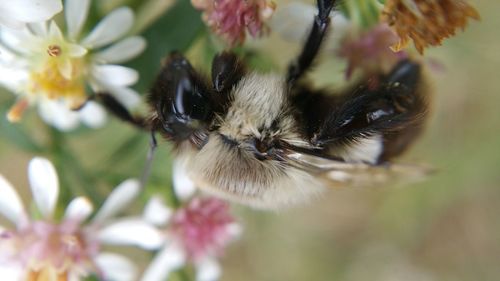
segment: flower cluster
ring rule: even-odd
[[[256,37],[260,36],[267,31],[267,27],[265,23],[272,15],[275,9],[274,2],[266,0],[191,0],[194,7],[203,11],[203,19],[210,28],[217,34],[222,37],[232,46],[240,44],[245,41],[247,31],[252,37]]]
[[[375,75],[379,73],[386,73],[401,59],[407,56],[404,51],[396,52],[392,51],[390,47],[398,41],[398,38],[388,26],[384,24],[380,24],[367,31],[356,34],[351,34],[345,37],[338,52],[339,57],[346,59],[347,63],[346,78],[349,79],[354,71],[358,69],[362,70],[366,76]]]
[[[89,98],[87,91],[88,86],[95,92],[108,92],[128,108],[134,107],[140,100],[138,94],[129,88],[139,79],[136,70],[116,64],[129,60],[142,52],[146,43],[140,36],[124,37],[133,25],[133,14],[131,9],[124,7],[116,9],[110,13],[87,34],[83,34],[82,30],[87,18],[90,6],[90,0],[67,0],[64,11],[66,31],[63,33],[57,23],[53,20],[31,23],[21,29],[14,30],[5,28],[0,30],[0,83],[18,95],[18,100],[7,115],[10,121],[19,121],[26,108],[30,105],[37,105],[41,116],[46,122],[61,130],[69,130],[74,128],[81,122],[91,127],[98,127],[103,124],[105,115],[103,109],[92,101],[87,102]],[[12,6],[23,5],[20,1],[12,4]]]
[[[58,178],[54,168],[48,160],[41,158],[35,158],[30,162],[28,171],[31,188],[38,215],[30,215],[24,207],[17,193],[7,180],[0,175],[0,213],[12,222],[15,227],[9,228],[0,227],[0,271],[8,275],[1,275],[6,280],[77,280],[91,274],[99,276],[105,280],[132,280],[136,274],[135,266],[123,256],[103,251],[102,245],[134,245],[149,249],[157,248],[162,242],[160,232],[144,220],[133,218],[122,218],[116,221],[115,216],[134,200],[139,191],[139,182],[135,180],[127,180],[117,187],[110,195],[99,211],[88,221],[93,211],[92,205],[86,197],[78,197],[70,201],[61,219],[55,216],[59,190]]]
[[[187,201],[176,211],[165,205],[160,197],[153,197],[146,207],[144,217],[117,217],[137,196],[140,190],[138,181],[133,179],[124,182],[114,189],[98,212],[90,218],[93,212],[93,206],[86,197],[78,197],[70,201],[61,217],[55,215],[59,191],[58,177],[51,162],[43,158],[35,158],[30,162],[28,171],[32,194],[37,212],[30,215],[24,207],[18,194],[8,181],[0,174],[0,214],[12,222],[13,227],[7,228],[0,226],[0,273],[8,280],[77,280],[93,274],[103,280],[137,280],[137,270],[131,261],[124,256],[104,251],[103,245],[132,245],[148,250],[161,250],[140,279],[144,281],[164,281],[171,271],[179,268],[188,262],[196,265],[198,280],[217,280],[222,271],[215,258],[221,255],[227,244],[238,236],[241,229],[230,214],[228,204],[218,199],[194,196],[194,187],[182,172],[176,171],[176,188],[185,190],[178,194]]]
[[[406,46],[411,38],[415,46],[419,53],[423,53],[424,47],[441,45],[443,39],[453,36],[458,28],[463,29],[467,26],[468,18],[479,20],[479,14],[475,9],[463,0],[411,0],[407,1],[397,0],[387,0],[382,16],[382,20],[390,25],[396,32],[401,39],[393,45],[394,50],[399,50]]]
[[[174,166],[174,186],[177,196],[184,202],[183,207],[174,210],[166,206],[160,198],[153,197],[145,208],[144,219],[163,228],[165,239],[163,248],[158,254],[149,267],[145,271],[144,280],[151,281],[158,281],[165,280],[172,271],[187,263],[195,264],[197,274],[197,280],[217,280],[221,274],[221,270],[216,258],[222,254],[225,247],[239,236],[241,232],[241,228],[230,214],[229,205],[225,202],[219,199],[208,197],[194,197],[195,187],[178,161]]]

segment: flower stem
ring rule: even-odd
[[[74,195],[77,193],[75,186],[70,183],[68,176],[66,172],[66,167],[64,159],[64,149],[65,145],[64,135],[56,129],[50,126],[46,126],[49,131],[50,141],[50,154],[54,157],[53,162],[57,171],[60,182],[60,195],[59,204],[62,206],[66,206]]]
[[[59,203],[66,206],[72,198],[79,195],[83,195],[91,199],[94,204],[100,204],[103,200],[95,190],[90,190],[91,187],[96,186],[93,178],[86,174],[83,168],[80,164],[77,157],[75,157],[69,147],[69,144],[66,142],[65,135],[53,127],[48,126],[50,141],[49,146],[49,150],[54,159],[53,160],[61,182],[60,197]],[[79,184],[76,184],[73,178],[77,180]],[[69,176],[73,173],[75,177]]]

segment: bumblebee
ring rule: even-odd
[[[340,94],[310,87],[304,77],[315,59],[329,28],[330,14],[335,5],[333,0],[317,0],[318,11],[307,39],[298,58],[291,63],[286,74],[263,74],[248,69],[236,55],[230,52],[222,52],[213,59],[210,79],[206,78],[194,69],[188,60],[176,51],[168,57],[148,96],[152,112],[146,126],[173,143],[177,167],[184,170],[198,188],[221,197],[259,208],[273,209],[306,201],[328,187],[361,186],[381,185],[394,178],[408,179],[421,176],[424,170],[416,166],[391,164],[391,160],[405,151],[420,133],[427,114],[426,88],[420,64],[404,59],[387,74],[380,74],[376,88],[368,81],[362,81]],[[137,124],[142,123],[122,112],[123,119]]]

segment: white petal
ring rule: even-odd
[[[64,217],[66,219],[81,221],[83,221],[88,218],[91,213],[93,212],[93,208],[92,204],[87,198],[83,197],[77,197],[71,201],[66,209]]]
[[[21,264],[1,264],[0,267],[0,275],[2,279],[2,280],[11,281],[17,281],[26,280],[24,274],[25,276],[25,273]]]
[[[50,19],[54,15],[62,10],[61,0],[24,0],[6,1],[4,0],[0,2],[0,10],[2,13],[1,17],[7,16],[17,21],[24,22],[35,22],[44,21]]]
[[[10,63],[15,60],[18,59],[18,55],[13,52],[7,48],[2,44],[0,44],[0,66],[4,66],[4,64]],[[0,43],[2,39],[1,36],[2,32],[0,32]]]
[[[135,265],[123,256],[111,253],[100,253],[95,259],[96,264],[103,274],[103,280],[122,281],[131,281],[136,280],[137,272]]]
[[[71,61],[68,59],[62,59],[57,62],[57,66],[60,73],[64,78],[68,80],[72,80],[72,73],[73,67]]]
[[[139,75],[137,71],[131,68],[126,67],[118,65],[103,65],[99,66],[94,66],[92,69],[92,75],[98,80],[110,85],[121,87],[119,86],[129,86],[137,82]]]
[[[140,281],[162,281],[167,280],[167,278],[171,272],[183,266],[186,261],[186,257],[185,253],[179,245],[175,243],[170,243],[160,251],[146,269]]]
[[[70,39],[76,39],[79,35],[84,24],[87,18],[90,5],[90,0],[67,0],[65,4],[65,15],[67,26],[68,34]]]
[[[117,100],[121,104],[128,109],[132,109],[136,107],[140,104],[142,100],[140,95],[135,91],[129,88],[123,87],[119,87],[109,84],[108,84],[103,81],[98,80],[94,79],[93,83],[91,85],[94,91],[97,92],[104,91],[108,92],[114,96]]]
[[[81,278],[79,273],[75,271],[71,271],[68,275],[68,280],[66,281],[81,281]]]
[[[215,281],[219,279],[221,275],[222,271],[220,266],[218,262],[215,258],[207,257],[206,257],[200,261],[196,264],[196,280],[199,281]]]
[[[51,39],[64,40],[63,34],[62,33],[59,27],[56,23],[55,21],[51,21],[49,25],[49,35]]]
[[[48,33],[48,31],[47,22],[45,21],[41,22],[37,22],[31,23],[27,25],[29,30],[36,36],[41,37],[47,37]]]
[[[17,223],[23,215],[25,216],[24,208],[21,200],[18,194],[12,185],[1,175],[0,176],[0,214],[1,214],[12,222]]]
[[[6,46],[17,53],[26,54],[30,54],[30,52],[33,52],[33,48],[37,48],[41,45],[40,39],[34,36],[26,29],[12,31],[5,29],[0,29],[0,33],[1,41]]]
[[[140,189],[140,182],[136,179],[130,179],[125,181],[113,190],[104,203],[96,215],[93,220],[94,223],[101,223],[117,214],[127,207],[135,198],[137,196]]]
[[[17,30],[21,29],[25,26],[23,22],[11,16],[10,15],[9,13],[4,11],[3,7],[0,7],[0,27],[4,27],[2,26],[8,27],[8,28]]]
[[[68,44],[68,52],[70,57],[81,57],[87,54],[87,49],[79,45],[75,44]]]
[[[147,249],[157,249],[163,244],[164,240],[162,233],[150,224],[140,219],[125,219],[109,225],[100,230],[98,235],[100,242],[111,245],[133,245]]]
[[[77,112],[70,110],[64,102],[60,100],[55,101],[47,99],[39,102],[39,113],[41,117],[45,122],[62,131],[68,131],[76,128],[79,124],[79,116]]]
[[[24,86],[29,76],[28,71],[24,68],[15,66],[10,63],[6,63],[4,66],[0,61],[0,84],[1,84],[10,91],[15,92],[13,93],[18,93],[20,89]],[[5,53],[1,48],[0,50],[0,56]]]
[[[106,63],[121,63],[129,60],[135,57],[140,54],[144,50],[146,46],[146,42],[143,38],[138,36],[128,37],[99,52],[94,55],[94,59],[99,62]]]
[[[243,228],[240,224],[236,223],[232,223],[228,225],[227,226],[227,231],[229,235],[230,235],[232,239],[236,239],[241,236],[243,232]]]
[[[127,7],[122,7],[113,11],[102,20],[91,32],[87,37],[83,39],[82,43],[86,46],[93,48],[97,48],[102,47],[117,40],[128,32],[132,26],[134,20],[134,16],[132,10]]]
[[[83,108],[79,110],[80,118],[83,123],[89,127],[94,128],[98,128],[102,127],[106,123],[107,117],[106,112],[103,108],[102,106],[95,102],[91,101],[87,102]]]
[[[111,94],[124,106],[129,109],[132,109],[136,107],[140,104],[142,100],[140,95],[135,91],[129,88],[121,87],[109,87],[110,89]]]
[[[59,192],[59,183],[55,168],[49,160],[39,157],[35,157],[30,162],[28,168],[29,181],[35,202],[42,215],[46,218],[51,218],[55,207]]]
[[[193,181],[188,177],[184,161],[180,160],[175,160],[173,164],[173,184],[176,195],[179,199],[185,201],[191,197],[196,192],[196,187]]]
[[[173,214],[173,210],[164,204],[163,200],[157,196],[153,196],[148,202],[144,210],[143,218],[148,222],[158,226],[165,225]]]

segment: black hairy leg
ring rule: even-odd
[[[288,69],[287,81],[292,84],[299,79],[311,66],[319,50],[327,32],[330,22],[329,16],[336,3],[336,0],[317,0],[318,11],[318,15],[315,16],[312,27],[304,46],[296,61],[291,64]]]
[[[134,116],[113,96],[111,94],[102,92],[98,93],[90,98],[97,101],[101,104],[111,113],[116,117],[123,121],[132,125],[140,129],[146,130],[150,130],[148,123],[145,118]]]
[[[230,92],[235,84],[237,84],[246,73],[246,67],[244,64],[234,53],[225,51],[218,54],[213,58],[211,71],[212,85],[214,91],[211,95],[212,103],[214,106],[213,110],[217,113],[223,114],[231,102]]]
[[[297,95],[295,103],[299,112],[303,113],[302,119],[305,125],[307,136],[314,146],[330,149],[340,148],[367,138],[371,136],[378,135],[382,137],[383,148],[376,162],[385,161],[403,152],[416,137],[421,130],[427,111],[427,103],[424,94],[425,90],[421,75],[421,69],[420,65],[409,60],[401,61],[388,75],[379,78],[380,83],[377,88],[370,87],[370,80],[356,86],[342,95],[330,96],[323,92],[309,90],[305,88]]]
[[[141,178],[140,183],[141,189],[144,189],[151,173],[152,162],[153,162],[155,151],[156,153],[157,143],[156,137],[154,131],[151,131],[150,140],[150,148],[147,155],[146,161]]]
[[[215,56],[212,62],[212,67],[211,71],[212,81],[213,86],[216,92],[221,93],[225,92],[231,89],[233,85],[237,83],[241,79],[245,73],[245,66],[234,53],[229,52],[225,51]]]
[[[134,126],[142,130],[147,130],[151,132],[150,147],[147,157],[143,172],[141,176],[140,187],[144,188],[150,175],[151,167],[154,155],[157,145],[157,141],[155,135],[155,131],[150,125],[146,118],[133,116],[116,98],[111,95],[107,93],[98,93],[90,98],[99,102],[111,113],[116,117],[121,120]]]

